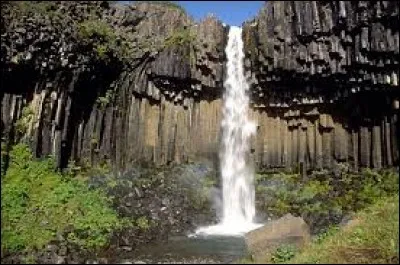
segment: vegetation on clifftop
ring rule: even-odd
[[[17,1],[19,2],[15,2],[16,10],[21,16],[30,16],[35,14],[39,14],[44,16],[46,15],[52,18],[57,17],[55,16],[61,17],[61,13],[57,12],[57,3],[52,2],[48,1]]]
[[[113,28],[107,23],[103,21],[94,19],[90,19],[82,22],[77,25],[77,34],[78,40],[82,42],[81,44],[88,46],[92,46],[99,60],[105,60],[115,56],[121,59],[127,56],[128,51],[129,47],[126,43],[121,41]]]
[[[179,10],[183,12],[187,12],[186,11],[180,4],[175,1],[135,1],[135,5],[136,3],[138,4],[143,3],[156,4],[161,5],[165,7],[174,9]]]

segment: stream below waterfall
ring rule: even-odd
[[[244,239],[244,237],[222,236],[200,236],[194,237],[176,236],[169,238],[168,242],[155,243],[143,245],[143,247],[139,247],[135,251],[122,253],[118,255],[118,260],[109,260],[113,263],[126,264],[194,264],[198,263],[203,264],[215,264],[232,263],[246,255],[247,251]]]

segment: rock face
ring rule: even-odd
[[[51,154],[55,156],[60,167],[65,167],[69,160],[92,164],[107,161],[117,169],[125,169],[137,162],[148,162],[158,164],[180,163],[204,158],[213,159],[217,157],[222,112],[221,104],[226,57],[224,53],[229,29],[214,17],[208,17],[197,24],[178,7],[165,3],[142,3],[130,5],[110,4],[106,1],[78,2],[12,2],[2,1],[1,46],[2,88],[0,93],[2,141],[7,143],[6,149],[19,138],[29,142],[38,157]],[[386,1],[327,1],[282,2],[268,1],[255,19],[245,24],[243,36],[245,42],[247,74],[252,86],[252,117],[258,122],[259,130],[252,143],[253,157],[257,168],[291,168],[303,163],[306,169],[332,168],[336,162],[348,162],[356,169],[363,167],[381,168],[396,165],[399,161],[397,108],[399,103],[398,82],[398,56],[399,50],[398,17],[399,3]]]
[[[271,222],[261,227],[246,234],[245,239],[248,250],[255,262],[265,261],[269,259],[271,255],[279,246],[286,245],[294,245],[298,249],[310,242],[311,238],[309,227],[302,218],[293,216],[288,214],[279,219]]]
[[[9,143],[20,138],[29,141],[37,156],[52,154],[56,157],[60,167],[66,166],[69,159],[92,164],[106,160],[119,169],[141,161],[161,164],[186,162],[193,157],[213,157],[217,149],[220,117],[220,97],[224,75],[224,52],[226,31],[221,22],[210,16],[197,25],[179,8],[163,4],[142,3],[130,6],[110,5],[106,2],[95,2],[13,3],[2,3],[2,16],[5,22],[2,28],[2,67],[4,71],[1,95],[2,109],[2,138]],[[16,125],[18,119],[22,120],[22,129]]]
[[[248,75],[252,83],[251,89],[254,107],[254,114],[259,122],[259,130],[255,145],[255,156],[259,167],[290,167],[302,162],[308,168],[332,168],[335,162],[348,162],[355,170],[359,167],[369,167],[380,168],[397,164],[399,159],[398,142],[398,107],[394,107],[399,99],[398,84],[399,24],[399,3],[387,1],[286,1],[267,1],[255,19],[246,23],[244,27],[244,38],[246,50],[246,64]]]

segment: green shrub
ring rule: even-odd
[[[85,46],[92,46],[93,50],[96,54],[98,59],[103,61],[109,59],[113,56],[117,56],[118,58],[122,59],[128,55],[129,51],[129,45],[125,42],[119,41],[119,39],[113,28],[106,22],[98,19],[90,19],[82,22],[77,25],[77,37],[81,44]]]
[[[47,158],[40,161],[34,159],[28,147],[22,144],[17,144],[10,153],[10,166],[2,180],[1,196],[2,200],[1,232],[2,248],[11,251],[27,250],[36,248],[40,249],[59,233],[63,233],[68,227],[73,227],[68,236],[69,240],[78,244],[84,248],[95,248],[105,245],[112,230],[117,229],[127,224],[126,220],[121,220],[110,206],[110,199],[100,190],[90,190],[85,182],[77,179],[67,178],[62,174],[54,170],[55,166],[53,158]]]
[[[111,42],[115,41],[116,36],[113,30],[110,25],[109,25],[105,22],[100,20],[96,20],[92,19],[94,20],[86,20],[82,22],[78,25],[78,35],[81,39],[85,40],[90,39],[96,39],[101,42]]]
[[[334,235],[339,232],[339,226],[335,225],[333,225],[329,227],[324,231],[317,235],[313,241],[316,243],[320,243],[325,240],[325,239]]]
[[[271,257],[271,261],[274,263],[284,263],[288,261],[294,257],[296,252],[296,247],[293,245],[287,244],[289,245],[283,245],[277,248],[277,250],[273,253]]]

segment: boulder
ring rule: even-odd
[[[291,214],[287,214],[281,218],[270,222],[255,230],[248,232],[245,236],[245,240],[247,248],[253,259],[256,262],[268,260],[273,252],[280,246],[289,244],[296,246],[297,249],[301,248],[311,240],[310,230],[308,226],[301,217],[295,217]]]

